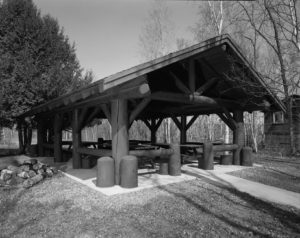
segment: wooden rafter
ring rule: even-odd
[[[218,80],[217,78],[213,78],[211,79],[203,85],[196,90],[196,91],[198,95],[202,95],[205,91],[209,90]]]
[[[83,108],[80,112],[79,119],[78,118],[79,127],[82,128],[83,128],[84,124],[84,120],[86,117],[87,112],[89,108],[87,107]]]
[[[145,125],[151,130],[155,130],[156,132],[162,122],[163,120],[163,118],[159,118],[157,122],[157,119],[152,118],[150,121],[146,119],[141,120],[145,123]]]
[[[171,117],[174,122],[180,131],[182,128],[182,127],[181,123],[178,119],[177,117]]]
[[[89,99],[83,100],[85,101],[76,102],[62,108],[60,108],[54,109],[54,112],[61,112],[73,110],[75,108],[84,107],[89,106],[87,107],[92,107],[100,104],[101,103],[109,103],[111,100],[119,98],[121,99],[142,98],[147,96],[150,95],[150,89],[148,83],[141,83],[143,84],[134,85],[127,87],[127,85],[124,86],[120,86],[117,90],[117,88],[110,89],[104,92],[98,96],[95,96]],[[49,107],[47,103],[44,107],[42,107],[38,106],[38,107],[29,112],[24,114],[25,116],[27,115],[42,113],[45,111],[49,110]],[[58,105],[54,105],[56,106],[51,106],[54,108]]]
[[[221,113],[217,113],[217,114],[225,123],[231,130],[235,130],[236,126],[236,123],[233,123],[233,120],[229,120],[225,115]]]
[[[260,77],[246,60],[230,38],[228,35],[222,35],[193,46],[154,60],[123,71],[98,81],[82,89],[70,93],[33,108],[33,109],[19,116],[24,118],[24,117],[33,115],[51,113],[74,110],[74,108],[88,105],[90,108],[99,104],[99,100],[104,100],[108,103],[112,97],[118,98],[118,94],[117,91],[126,85],[138,79],[139,84],[148,80],[146,76],[153,72],[164,68],[173,64],[181,64],[186,63],[193,58],[195,62],[200,57],[209,59],[211,52],[219,54],[221,58],[226,57],[226,53],[220,50],[220,47],[226,44],[231,51],[247,68],[257,82],[259,82],[269,95],[274,103],[275,107],[285,110],[285,107],[279,99],[273,94]],[[188,71],[193,66],[186,64],[186,70]],[[127,93],[129,97],[131,97],[131,93]],[[112,94],[106,93],[111,90]],[[202,76],[200,71],[196,71]],[[143,95],[139,97],[146,97]],[[193,87],[191,83],[191,88]]]
[[[151,100],[151,98],[147,97],[148,98],[144,98],[136,107],[131,113],[129,119],[129,124],[131,124],[142,111],[150,102]]]
[[[175,93],[165,92],[156,92],[151,95],[151,99],[156,100],[170,102],[176,102],[186,104],[198,104],[203,106],[214,107],[220,107],[219,104],[220,104],[232,107],[240,107],[239,103],[236,102],[231,100],[217,99],[204,96],[192,95],[188,95]]]
[[[188,83],[189,81],[189,88],[191,92],[195,92],[196,86],[196,76],[195,65],[195,61],[194,59],[190,59],[189,64],[189,78]]]
[[[158,129],[161,124],[163,120],[163,118],[159,118],[158,121],[155,122],[155,125],[153,125],[153,128],[155,131],[158,130]]]
[[[84,123],[85,125],[89,123],[90,123],[90,122],[101,110],[101,108],[99,107],[95,107],[94,109],[89,115],[86,119]]]
[[[188,130],[196,120],[198,118],[199,114],[197,114],[193,116],[187,124],[186,127]]]
[[[185,85],[174,73],[170,72],[168,73],[174,78],[175,82],[176,85],[178,89],[182,91],[182,92],[186,94],[190,94],[191,92],[192,91],[185,86]]]
[[[199,59],[207,66],[208,66],[208,67],[212,72],[216,74],[216,76],[224,78],[223,77],[223,75],[221,75],[208,61],[204,58]]]
[[[111,123],[111,114],[108,104],[101,104],[100,106],[108,121]]]
[[[226,107],[222,107],[222,110],[228,119],[233,120],[234,120],[233,117]]]
[[[144,122],[147,127],[151,130],[151,126],[150,122],[146,119],[141,120]]]

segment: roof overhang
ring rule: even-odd
[[[123,98],[137,100],[147,97],[153,100],[141,116],[146,117],[152,117],[156,116],[165,117],[173,115],[184,115],[218,113],[226,108],[230,111],[237,109],[252,111],[255,110],[264,110],[268,103],[273,108],[284,111],[286,110],[284,105],[276,96],[266,84],[260,76],[247,61],[237,46],[228,35],[221,35],[198,44],[123,71],[97,81],[86,87],[64,95],[41,105],[35,107],[19,116],[24,117],[60,112],[69,111],[75,108],[94,107],[107,103],[114,99]],[[184,96],[175,98],[176,92],[178,95],[178,87],[183,92],[188,85],[187,79],[189,70],[187,64],[192,60],[197,64],[199,80],[198,87],[204,87],[216,78],[221,82],[216,86],[207,91],[206,95],[197,95],[191,100]],[[245,88],[258,87],[262,94],[254,96],[253,103],[245,100],[241,103],[241,99],[249,94],[248,90],[235,88],[237,83],[241,82],[235,78],[242,74],[245,82],[252,81],[251,85],[244,86]],[[197,96],[201,96],[204,101],[204,97],[212,100],[201,105]],[[165,100],[167,93],[172,93],[169,96],[170,100]],[[238,72],[233,72],[232,67],[233,63]],[[231,107],[226,105],[226,101],[232,102]],[[165,92],[163,98],[158,96],[163,94],[160,92]],[[222,95],[219,93],[225,91]]]

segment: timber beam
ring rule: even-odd
[[[84,120],[87,114],[89,108],[87,107],[85,107],[81,109],[80,112],[78,120],[79,125],[80,129],[84,127]]]
[[[233,117],[226,107],[224,107],[221,105],[220,105],[222,108],[223,113],[218,113],[218,115],[225,123],[231,130],[235,130],[237,128],[237,124]]]
[[[111,112],[108,104],[101,104],[100,106],[103,112],[110,124],[111,124]]]
[[[112,156],[115,162],[115,184],[118,185],[120,184],[120,164],[123,157],[123,156],[128,155],[129,149],[128,125],[128,101],[123,99],[117,99],[111,101],[111,116],[112,138]]]
[[[218,80],[218,78],[212,78],[196,90],[196,93],[199,95],[201,95],[212,87]]]
[[[156,121],[154,125],[154,129],[157,131],[163,120],[163,118],[159,118],[158,121]]]
[[[159,118],[157,122],[157,119],[151,118],[150,122],[147,120],[143,120],[143,121],[145,124],[149,129],[151,133],[151,142],[152,144],[156,143],[156,133],[163,120],[163,118]]]
[[[79,147],[80,149],[81,141],[81,130],[79,124],[79,109],[74,109],[73,113],[72,126],[72,130],[73,152],[72,156],[73,162],[73,167],[74,169],[78,169],[81,168],[81,159],[80,154],[78,150]]]
[[[84,123],[86,125],[91,122],[91,121],[102,109],[99,107],[95,107],[93,110],[86,119]]]
[[[186,87],[184,83],[173,73],[171,72],[168,73],[174,78],[175,82],[175,84],[179,90],[180,90],[184,93],[186,94],[190,94],[192,93],[190,89]]]
[[[188,80],[189,84],[189,88],[191,92],[195,92],[196,88],[196,76],[195,65],[195,61],[193,58],[189,60],[189,66],[188,70],[189,76]]]
[[[217,113],[217,114],[222,120],[231,130],[235,130],[236,128],[236,122],[233,120],[228,119],[223,113]]]
[[[64,107],[58,108],[62,103],[58,101],[58,99],[51,101],[51,103],[47,103],[37,107],[27,113],[24,114],[24,116],[42,113],[48,110],[53,110],[49,114],[60,112],[64,112],[74,110],[74,108],[85,107],[87,106],[90,107],[96,106],[101,103],[109,103],[115,99],[133,99],[146,97],[150,95],[150,88],[147,82],[143,82],[138,84],[138,83],[127,85],[122,85],[117,88],[110,88],[104,91],[101,91],[101,94],[92,94],[96,96],[86,98],[82,101],[76,100],[69,106],[70,102],[63,103]],[[65,100],[65,101],[70,99],[66,95],[63,99],[59,98],[61,101]]]
[[[187,117],[185,116],[181,116],[181,123],[180,138],[180,143],[183,144],[187,142]]]
[[[179,121],[177,117],[171,117],[173,121],[177,127],[180,131],[182,130],[182,126],[180,121]]]
[[[150,102],[151,100],[151,98],[147,97],[148,98],[144,98],[136,107],[131,113],[129,119],[129,124],[132,124],[133,122],[137,117],[145,108]]]
[[[196,120],[198,118],[199,114],[197,114],[193,116],[187,124],[186,126],[187,130],[189,129]]]
[[[211,107],[220,108],[220,104],[225,105],[228,107],[234,108],[238,108],[242,107],[236,102],[231,100],[219,99],[212,98],[204,96],[199,96],[194,94],[188,95],[166,92],[155,92],[157,93],[153,93],[150,97],[154,100],[170,102],[174,102],[186,104],[198,104],[204,106]]]
[[[80,107],[87,106],[85,105],[91,106],[99,104],[99,102],[104,103],[108,103],[116,99],[121,99],[142,98],[146,97],[150,95],[150,89],[148,84],[144,83],[144,84],[128,88],[120,89],[117,91],[104,93],[103,95],[99,96],[86,100],[82,102],[76,103],[72,106],[76,107]]]
[[[171,117],[174,122],[179,130],[180,130],[180,143],[183,144],[187,142],[187,131],[195,121],[198,117],[200,115],[194,115],[189,122],[188,124],[187,121],[187,116],[183,115],[179,118],[181,118],[180,122],[177,117],[173,116]]]

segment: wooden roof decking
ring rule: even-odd
[[[134,114],[139,114],[138,118],[153,118],[186,115],[219,113],[225,110],[232,111],[238,109],[247,111],[262,110],[269,105],[274,108],[285,111],[284,105],[270,90],[255,70],[251,66],[228,35],[221,35],[198,44],[145,63],[120,72],[95,82],[84,88],[62,96],[36,107],[20,116],[22,117],[59,112],[69,111],[75,108],[85,108],[87,117],[97,117],[106,118],[108,114],[103,112],[104,110],[94,110],[94,108],[109,102],[115,98],[129,98],[129,111],[132,111],[141,104],[141,110],[135,110]],[[194,81],[194,85],[190,85],[190,81]],[[137,115],[131,115],[133,119]]]

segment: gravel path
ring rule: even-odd
[[[21,189],[4,191],[0,191],[0,237],[146,237],[297,237],[300,232],[300,211],[291,208],[263,202],[248,195],[232,189],[219,187],[201,179],[154,188],[127,194],[112,196],[108,197],[75,182],[68,178],[58,174],[55,178],[45,181],[28,190]]]

